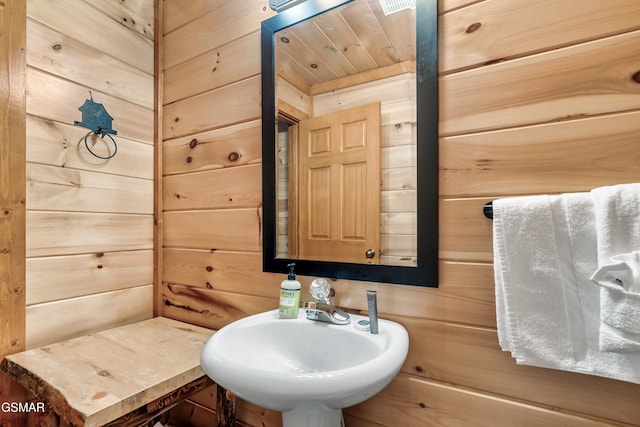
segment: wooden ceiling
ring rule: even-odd
[[[319,84],[399,64],[415,63],[415,50],[416,30],[415,9],[409,9],[385,16],[378,0],[355,0],[350,3],[283,30],[276,33],[276,63],[279,74],[293,76],[309,88]]]

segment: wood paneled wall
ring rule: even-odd
[[[35,347],[79,335],[151,317],[153,300],[154,164],[154,1],[125,2],[113,0],[100,2],[100,7],[90,0],[27,0],[26,97],[26,347]],[[92,156],[85,147],[84,138],[89,130],[72,124],[82,118],[78,108],[90,97],[90,91],[95,102],[102,103],[112,117],[118,146],[116,156],[106,161]],[[88,140],[95,152],[104,156],[111,141],[90,136]]]
[[[25,48],[26,44],[26,8],[25,3],[18,1],[0,3],[0,262],[0,357],[25,350],[25,216],[25,161],[26,153],[25,144],[26,134],[25,127],[26,105],[24,74],[26,70]],[[0,378],[0,402],[22,402],[25,398],[25,390],[15,382],[3,375]],[[25,414],[7,412],[3,411],[0,415],[0,424],[17,426],[25,423]]]
[[[345,411],[348,426],[498,426],[569,426],[640,425],[639,385],[597,377],[518,365],[498,347],[495,323],[491,222],[481,214],[484,202],[501,196],[582,191],[599,186],[640,180],[640,20],[640,4],[635,0],[584,0],[578,4],[570,0],[440,0],[440,287],[436,289],[345,281],[334,282],[337,304],[355,310],[366,310],[365,288],[378,290],[380,315],[401,322],[410,331],[410,354],[399,375],[387,389],[368,401]],[[266,0],[218,1],[164,0],[163,42],[163,159],[164,246],[163,315],[216,329],[251,313],[276,308],[280,275],[261,273],[260,114],[260,60],[258,35],[261,21],[272,15]],[[215,394],[211,390],[173,413],[198,425],[208,424]],[[246,425],[280,426],[279,415],[240,401],[238,417]]]

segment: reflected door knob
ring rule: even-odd
[[[365,253],[366,258],[370,259],[374,258],[376,253],[374,249],[368,249]]]

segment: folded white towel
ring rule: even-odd
[[[593,275],[592,280],[600,285],[600,309],[601,321],[599,331],[600,349],[605,351],[632,352],[639,354],[640,341],[635,326],[640,318],[640,277],[640,264],[631,252],[640,250],[640,183],[632,183],[597,188],[592,191],[594,206],[599,269]]]
[[[598,262],[600,266],[609,264],[612,256],[640,250],[640,183],[631,183],[597,188],[591,191],[593,197],[595,218],[595,224],[597,235]]]
[[[632,252],[611,257],[610,264],[601,266],[592,276],[591,280],[601,286],[600,295],[600,312],[599,345],[601,350],[619,352],[639,352],[640,348],[640,252]]]
[[[567,305],[579,305],[573,258],[574,249],[578,252],[584,252],[584,247],[596,247],[592,227],[578,227],[573,246],[570,241],[564,203],[577,202],[567,196],[564,200],[558,196],[530,196],[496,200],[493,204],[494,226],[494,264],[496,287],[497,320],[499,340],[503,350],[510,351],[518,363],[560,369],[570,369],[575,366],[575,360],[585,353],[585,342],[580,311],[568,312]],[[581,203],[573,203],[573,208],[577,210]],[[595,249],[589,254],[595,257]],[[561,240],[559,247],[555,240]],[[585,240],[592,243],[585,246]],[[573,329],[567,326],[575,323]]]
[[[518,363],[596,375],[640,383],[640,354],[618,353],[599,350],[600,308],[600,288],[589,279],[598,265],[594,205],[592,193],[575,193],[556,196],[534,196],[496,200],[493,204],[494,222],[494,265],[496,284],[496,304],[499,341],[504,351],[511,351]]]

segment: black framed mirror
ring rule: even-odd
[[[411,91],[413,118],[410,124],[412,138],[411,183],[402,185],[410,190],[400,194],[412,194],[413,211],[407,215],[412,231],[408,233],[412,252],[407,256],[385,256],[389,252],[380,241],[389,241],[388,234],[375,242],[360,261],[333,257],[335,246],[322,254],[306,255],[297,237],[295,241],[290,237],[310,221],[305,215],[325,208],[328,191],[322,191],[324,180],[298,183],[297,177],[309,174],[299,170],[302,166],[289,164],[282,173],[283,154],[279,134],[292,135],[291,129],[302,129],[300,135],[308,135],[306,119],[317,117],[323,108],[319,102],[307,111],[277,98],[290,82],[298,82],[297,87],[307,87],[300,77],[306,72],[313,80],[328,63],[321,52],[305,54],[293,54],[291,63],[299,63],[299,69],[286,69],[282,63],[279,43],[286,43],[286,50],[297,44],[307,46],[315,44],[325,51],[345,57],[356,54],[367,43],[377,43],[368,36],[360,36],[357,43],[341,43],[333,39],[340,33],[351,36],[361,29],[331,33],[352,14],[369,25],[383,16],[376,0],[309,0],[262,22],[261,31],[262,69],[262,127],[263,269],[267,272],[287,273],[287,264],[295,261],[297,274],[331,278],[438,287],[438,124],[437,0],[416,0],[415,9],[409,12],[415,21],[411,28],[415,28],[415,53],[412,59],[396,58],[402,56],[390,54],[391,36],[380,51],[382,55],[395,58],[386,68],[365,71],[353,70],[348,77],[336,76],[333,83],[317,83],[305,94],[293,98],[312,96],[320,91],[316,87],[322,86],[325,93],[334,96],[344,109],[331,116],[346,116],[346,108],[351,106],[342,91],[354,84],[370,84],[362,81],[389,79],[403,79],[406,74],[412,77],[412,84],[400,83],[398,87]],[[344,205],[350,202],[353,210],[360,213],[372,210],[364,206],[365,201],[376,198],[369,189],[358,195],[342,196],[338,204]],[[284,160],[294,158],[293,151],[307,152],[309,145],[298,137],[291,137],[283,146],[289,148]],[[349,174],[342,174],[340,179],[351,176],[351,186],[360,188],[358,177],[367,175],[356,171],[374,169],[366,165]],[[319,202],[309,202],[300,187],[313,189],[309,193],[323,193]],[[393,214],[375,212],[376,227],[381,227]],[[308,39],[315,29],[320,29],[324,40]],[[282,191],[281,175],[287,175],[288,189]],[[378,171],[379,183],[392,178]],[[378,92],[377,86],[369,86],[362,92],[373,93]],[[357,12],[359,7],[371,7],[371,13]],[[361,6],[359,2],[376,2],[374,6]],[[300,208],[291,201],[298,199],[304,200]],[[402,124],[390,124],[389,128],[398,129]],[[282,222],[282,210],[287,218],[287,225]],[[283,235],[290,243],[279,244]],[[395,202],[388,200],[376,203],[387,205]],[[322,145],[317,138],[308,144]],[[325,23],[316,23],[314,19],[325,19]],[[347,62],[355,64],[356,59],[347,58]],[[339,14],[336,22],[330,13]],[[379,26],[374,34],[382,34]],[[388,116],[383,107],[381,116]],[[373,62],[379,62],[369,54]],[[304,70],[305,65],[313,69]],[[367,224],[373,220],[362,220]]]

